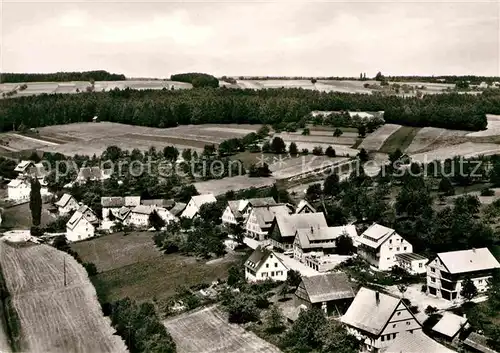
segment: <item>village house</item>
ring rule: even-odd
[[[470,278],[480,294],[487,290],[487,281],[491,276],[494,269],[500,268],[500,264],[487,248],[474,249],[446,252],[437,254],[436,258],[427,265],[427,288],[428,294],[449,300],[461,299],[461,293],[463,279]]]
[[[128,207],[122,206],[119,210],[113,211],[113,214],[115,218],[115,220],[113,223],[117,222],[117,221],[122,223],[123,224],[128,224],[129,217],[131,212],[131,209]]]
[[[398,234],[393,229],[374,223],[358,238],[358,254],[362,257],[369,263],[380,270],[385,271],[390,270],[393,266],[397,264],[396,259],[396,254],[407,253],[412,253],[413,249],[412,245]]]
[[[328,228],[325,216],[321,211],[316,213],[286,214],[277,214],[270,229],[269,234],[270,244],[277,248],[284,250],[293,250],[294,240],[298,230],[304,229],[307,230],[312,228],[319,231],[320,228]]]
[[[409,273],[413,275],[426,273],[426,265],[429,260],[425,257],[421,255],[413,253],[401,253],[396,255],[396,265],[405,270]]]
[[[270,279],[274,281],[286,281],[287,277],[288,269],[281,260],[273,251],[258,246],[246,261],[244,265],[245,267],[245,278],[247,282],[251,282],[264,281]]]
[[[165,208],[168,209],[172,208],[175,204],[175,202],[174,200],[164,199],[149,199],[147,200],[142,200],[140,203],[140,204],[148,206],[152,206]]]
[[[268,236],[276,216],[280,215],[283,216],[288,216],[291,211],[288,206],[281,204],[275,204],[277,205],[257,206],[253,206],[251,210],[247,220],[245,224],[245,228],[247,236],[251,238],[255,239],[259,241],[264,241],[268,239]]]
[[[346,325],[348,332],[354,335],[362,341],[362,349],[376,353],[383,352],[383,348],[387,347],[403,333],[407,331],[411,333],[421,330],[421,325],[409,309],[400,298],[366,288],[362,287],[359,291],[345,314],[342,316],[341,321]]]
[[[164,220],[167,225],[171,222],[179,220],[178,219],[178,218],[170,212],[167,208],[163,207],[156,207],[155,209],[159,216]]]
[[[63,216],[68,214],[73,211],[74,211],[79,208],[79,204],[76,200],[71,194],[66,193],[54,204],[57,208],[59,215]]]
[[[222,220],[222,224],[227,227],[233,226],[243,222],[244,221],[243,212],[248,204],[248,200],[235,200],[233,201],[228,201],[228,204],[225,209],[223,213],[221,218]]]
[[[444,312],[442,317],[432,328],[433,334],[442,339],[446,341],[451,342],[459,339],[459,334],[468,330],[470,326],[466,317],[456,315],[450,312]]]
[[[120,208],[125,206],[125,201],[123,197],[101,197],[102,214],[102,218],[103,222],[112,221],[112,219],[110,219],[110,213],[115,214]]]
[[[298,204],[296,209],[295,212],[296,214],[309,213],[316,213],[316,209],[307,201],[305,200],[301,200]]]
[[[182,213],[186,207],[186,205],[185,203],[177,202],[175,204],[169,211],[174,217],[179,218]]]
[[[132,208],[137,206],[141,204],[141,196],[125,196],[124,199],[125,207]]]
[[[309,228],[301,229],[297,229],[293,245],[294,251],[294,258],[302,262],[304,255],[312,252],[326,254],[335,253],[336,245],[336,239],[343,235],[351,238],[357,236],[357,232],[354,225],[345,225],[347,226],[327,227],[321,227],[315,228],[312,226]]]
[[[68,241],[73,242],[82,240],[93,237],[95,233],[95,230],[99,223],[98,218],[90,208],[82,204],[75,212],[69,220],[66,225],[66,237]]]
[[[87,181],[100,181],[105,180],[111,177],[112,171],[113,170],[104,170],[99,167],[95,166],[93,167],[82,167],[79,171],[76,180],[76,182],[81,183],[83,183]]]
[[[29,200],[31,189],[31,185],[28,179],[12,179],[7,186],[8,200],[19,201]]]
[[[257,198],[236,200],[232,201],[228,201],[228,204],[225,209],[221,218],[223,225],[229,227],[238,224],[243,224],[248,218],[253,207],[257,207],[272,206],[277,205],[276,201],[271,197],[266,197],[264,198]]]
[[[191,219],[195,217],[199,211],[202,205],[210,203],[214,203],[217,201],[214,195],[212,194],[204,194],[200,195],[192,196],[191,199],[184,210],[181,216],[187,218]]]
[[[129,215],[127,224],[129,224],[139,228],[144,228],[149,226],[149,217],[152,212],[156,210],[155,206],[138,205],[132,209],[130,215]]]
[[[35,166],[34,162],[29,160],[22,160],[14,169],[14,171],[18,173],[18,175],[24,175],[28,176],[29,174],[30,169]]]
[[[302,277],[302,280],[294,294],[294,306],[297,307],[304,304],[308,309],[315,308],[321,309],[327,316],[331,316],[338,317],[344,314],[355,297],[355,293],[352,284],[345,273],[338,272],[306,277]]]

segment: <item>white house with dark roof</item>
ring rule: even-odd
[[[429,337],[421,330],[417,330],[412,333],[409,331],[402,332],[387,347],[382,350],[383,353],[451,353],[455,353],[455,351],[446,347]]]
[[[244,221],[243,212],[248,204],[248,200],[233,200],[228,202],[228,204],[225,209],[221,217],[223,225],[228,226],[235,225],[239,223]]]
[[[212,194],[204,194],[200,195],[192,196],[190,201],[189,202],[181,215],[181,217],[183,217],[191,219],[195,217],[199,211],[202,205],[210,203],[214,203],[217,201],[214,195]]]
[[[425,257],[421,255],[414,253],[400,253],[395,255],[396,259],[396,265],[407,271],[409,273],[414,275],[417,274],[421,274],[426,273],[426,265],[429,260]]]
[[[449,300],[462,299],[460,294],[462,287],[463,279],[470,278],[480,294],[487,290],[487,280],[491,277],[493,270],[500,268],[500,264],[487,248],[474,249],[455,251],[440,253],[427,265],[427,288],[428,294]]]
[[[383,349],[389,346],[397,339],[399,335],[405,332],[414,333],[421,330],[421,325],[414,315],[401,299],[387,294],[362,287],[357,294],[346,313],[341,317],[341,322],[345,324],[349,333],[362,340],[362,348],[367,351],[374,352],[383,352]]]
[[[343,315],[355,297],[354,285],[349,280],[346,274],[341,272],[324,274],[306,277],[302,277],[302,280],[294,294],[294,306],[297,307],[303,305],[309,309],[316,308],[323,310],[325,315],[338,317]]]
[[[132,209],[128,218],[127,224],[133,225],[140,228],[144,228],[149,226],[149,217],[152,212],[156,210],[156,207],[153,206],[139,205]]]
[[[96,227],[98,226],[99,222],[98,218],[90,208],[84,205],[78,208],[69,220],[66,225],[66,237],[68,241],[73,242],[83,240],[94,236]]]
[[[249,282],[253,282],[269,280],[280,281],[286,281],[288,269],[278,256],[273,251],[258,246],[246,261],[244,265],[245,267],[245,279]]]
[[[116,196],[114,197],[101,197],[102,214],[102,218],[103,222],[110,221],[109,216],[110,213],[116,214],[114,213],[120,209],[120,208],[125,206],[125,202],[124,197]]]
[[[286,205],[282,204],[275,204],[277,205],[259,206],[253,206],[250,211],[249,215],[245,223],[245,228],[247,236],[255,239],[261,241],[267,240],[269,233],[274,221],[275,217],[279,215],[281,216],[285,216],[289,215],[291,211]]]
[[[321,228],[328,228],[325,216],[322,212],[315,212],[317,213],[283,214],[276,215],[269,233],[270,242],[274,247],[286,250],[293,250],[294,242],[297,231],[302,229],[306,230],[310,230],[311,228],[319,234]]]
[[[396,254],[412,253],[413,249],[412,245],[402,237],[393,229],[374,223],[358,238],[358,254],[362,257],[369,263],[380,270],[384,271],[389,270],[396,264]]]
[[[336,245],[336,239],[343,235],[353,238],[358,235],[354,225],[345,225],[347,226],[325,227],[314,228],[314,226],[307,228],[297,229],[293,245],[294,253],[294,258],[302,262],[305,255],[313,252],[326,254],[335,253]]]
[[[27,160],[22,160],[22,161],[18,163],[18,165],[13,170],[21,175],[26,174],[28,174],[30,168],[31,168],[35,166],[35,164],[33,161]]]
[[[57,208],[59,215],[66,215],[71,212],[74,211],[79,208],[79,204],[76,200],[71,194],[66,193],[54,204]]]
[[[296,209],[295,212],[295,213],[299,214],[304,213],[316,213],[316,209],[306,200],[301,200],[298,204]]]
[[[13,179],[9,182],[7,186],[8,198],[9,200],[18,201],[28,200],[30,196],[31,189],[31,185],[28,179],[21,179]]]

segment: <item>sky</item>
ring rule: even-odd
[[[259,75],[282,76],[358,76],[361,71],[372,77],[379,71],[386,75],[444,75],[451,74],[500,75],[500,3],[496,1],[435,1],[417,2],[375,1],[353,2],[323,1],[222,1],[172,2],[158,0],[153,2],[109,1],[43,1],[0,0],[0,72],[48,72],[102,69],[132,77],[150,77],[165,78],[180,72],[205,72],[220,76]]]

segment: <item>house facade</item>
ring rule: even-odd
[[[95,230],[99,222],[97,217],[91,209],[84,205],[78,208],[67,223],[66,226],[66,237],[68,241],[73,242],[82,240],[93,237],[95,234]]]
[[[221,219],[224,226],[229,227],[236,225],[244,221],[243,212],[248,204],[248,200],[236,200],[234,201],[228,201],[228,204],[225,209],[222,215]]]
[[[185,208],[181,216],[187,218],[191,219],[195,217],[199,211],[202,205],[209,203],[214,203],[217,201],[214,195],[212,194],[202,194],[204,195],[199,195],[193,196]]]
[[[421,255],[413,253],[401,253],[396,255],[396,265],[407,271],[409,273],[415,275],[419,274],[423,274],[427,272],[426,265],[429,260],[425,257]]]
[[[316,213],[316,209],[307,201],[305,200],[301,200],[298,204],[296,209],[295,212],[295,213],[299,214],[304,213]]]
[[[263,206],[255,206],[250,210],[249,215],[245,223],[245,230],[248,237],[261,241],[269,241],[268,236],[275,220],[275,217],[280,216],[286,216],[290,214],[290,209],[286,205],[280,204],[279,205]]]
[[[60,216],[66,215],[78,209],[79,205],[75,198],[71,195],[67,193],[66,193],[54,204],[57,208],[58,212]]]
[[[390,270],[393,266],[397,264],[396,259],[396,254],[413,253],[413,248],[411,244],[398,234],[392,229],[375,223],[362,233],[358,240],[358,254],[362,257],[369,263],[380,270],[385,271]]]
[[[8,198],[10,200],[16,201],[20,201],[29,200],[31,190],[31,186],[30,182],[26,179],[12,179],[7,186]]]
[[[152,212],[157,209],[153,206],[139,205],[132,209],[128,218],[127,224],[132,225],[139,228],[145,228],[149,226],[149,217]]]
[[[401,299],[387,294],[362,287],[357,294],[346,313],[342,317],[340,321],[346,325],[348,331],[362,341],[362,350],[376,353],[380,353],[402,334],[406,332],[413,333],[421,330],[421,325],[414,315]]]
[[[338,272],[307,277],[303,277],[302,280],[294,294],[294,306],[297,307],[304,305],[309,309],[314,308],[320,309],[328,316],[340,317],[345,313],[355,296],[353,285],[349,280],[346,274]]]
[[[246,261],[244,265],[245,267],[245,279],[249,282],[255,282],[268,280],[279,281],[286,281],[288,269],[277,255],[273,251],[258,246]]]
[[[113,213],[113,217],[117,211],[122,207],[125,205],[125,201],[123,197],[101,197],[102,215],[102,219],[104,222],[109,221],[111,221],[110,217],[110,213]]]
[[[455,300],[462,299],[461,295],[462,285],[463,281],[467,278],[471,279],[480,294],[486,292],[488,280],[495,269],[500,268],[500,264],[486,247],[485,248],[475,249],[438,253],[436,257],[427,266],[427,290],[428,294],[449,300]]]

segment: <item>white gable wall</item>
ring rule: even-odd
[[[245,227],[247,235],[258,240],[265,240],[265,235],[267,235],[267,231],[261,229],[254,211],[252,209],[245,225]]]
[[[277,258],[275,254],[270,254],[266,260],[258,269],[258,270],[252,273],[247,267],[245,270],[245,277],[248,283],[249,282],[264,281],[270,279],[274,281],[286,281],[288,268]]]
[[[407,241],[402,238],[398,233],[393,233],[380,247],[380,256],[378,266],[379,269],[383,271],[390,270],[392,266],[397,265],[395,255],[401,253],[412,253],[413,249],[412,245]]]
[[[21,200],[25,200],[29,199],[30,195],[31,187],[29,183],[21,183],[16,187],[8,186],[8,198],[11,200],[19,201]]]
[[[230,207],[228,206],[227,206],[223,213],[222,217],[221,217],[223,225],[236,225],[237,223],[236,219],[233,214]]]
[[[74,197],[71,197],[66,205],[66,206],[58,208],[58,211],[61,216],[64,215],[66,215],[75,210],[79,207],[78,203]]]
[[[83,217],[81,217],[76,226],[72,230],[68,228],[67,229],[66,237],[69,242],[73,242],[83,240],[94,236],[95,227]]]

